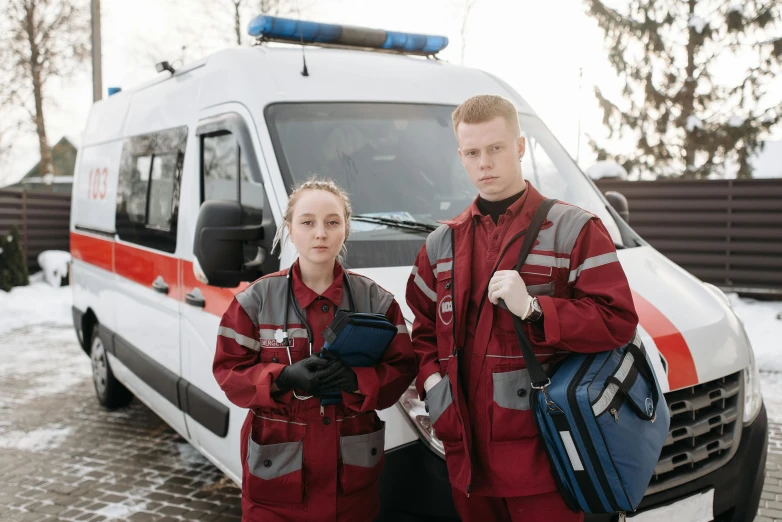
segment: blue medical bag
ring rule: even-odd
[[[531,406],[538,431],[544,444],[558,488],[571,509],[588,513],[619,513],[621,519],[638,507],[652,477],[670,427],[670,413],[649,358],[637,332],[631,343],[613,350],[592,354],[572,353],[545,371],[535,355],[521,319],[514,315],[514,330],[532,382]],[[535,213],[521,248],[516,267],[517,272],[523,266],[548,212],[557,201],[547,199]]]

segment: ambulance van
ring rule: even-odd
[[[163,61],[155,81],[111,95],[92,106],[77,159],[70,228],[74,325],[85,353],[91,358],[97,397],[106,408],[122,407],[135,395],[234,481],[240,482],[239,433],[246,412],[230,404],[212,376],[212,365],[220,317],[235,295],[256,278],[291,265],[296,254],[289,242],[279,259],[270,248],[293,185],[315,174],[332,179],[351,193],[355,216],[345,265],[353,271],[367,275],[395,294],[410,328],[413,318],[405,303],[405,289],[414,258],[439,220],[452,218],[471,203],[477,194],[461,165],[451,123],[452,110],[472,95],[494,93],[514,101],[527,145],[522,172],[544,195],[575,204],[600,217],[617,245],[619,259],[629,280],[640,320],[640,332],[661,381],[672,416],[670,432],[646,496],[636,515],[643,520],[685,521],[700,512],[698,520],[747,521],[754,517],[763,483],[768,427],[753,352],[743,327],[722,291],[686,273],[640,238],[582,172],[526,101],[504,81],[488,73],[446,63],[435,56],[448,43],[446,38],[260,17],[249,25],[257,46],[225,50],[176,69]],[[446,520],[455,518],[442,445],[436,437],[422,402],[412,386],[396,405],[379,413],[387,423],[381,498],[385,520]],[[586,520],[607,522],[612,517],[596,516]]]

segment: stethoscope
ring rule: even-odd
[[[299,306],[298,302],[293,291],[293,283],[292,278],[293,268],[288,270],[287,277],[287,290],[283,326],[283,340],[289,361],[289,364],[293,365],[290,347],[291,343],[288,331],[288,320],[290,305],[293,304],[294,311],[301,324],[303,324],[307,332],[308,343],[309,347],[309,356],[312,356],[313,335],[312,330]],[[353,298],[353,291],[347,271],[343,271],[343,276],[344,282],[343,289],[347,292],[349,311],[355,311],[355,304]],[[314,396],[299,397],[294,390],[293,393],[294,397],[300,400],[307,400]]]

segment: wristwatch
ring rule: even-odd
[[[531,311],[526,318],[525,321],[530,322],[538,322],[542,318],[543,314],[539,301],[537,297],[532,297],[530,304]]]

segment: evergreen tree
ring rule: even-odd
[[[7,234],[0,235],[0,290],[9,291],[16,286],[24,286],[29,284],[28,272],[24,252],[17,227],[12,227],[11,231]]]
[[[585,0],[587,10],[605,34],[611,64],[624,83],[623,102],[609,100],[597,87],[595,93],[603,113],[603,122],[609,130],[609,137],[631,135],[636,141],[635,150],[628,154],[612,154],[590,137],[590,143],[600,159],[615,159],[629,171],[645,171],[661,176],[677,176],[698,179],[724,170],[726,161],[736,163],[739,179],[752,177],[750,157],[761,148],[763,140],[782,120],[782,92],[778,78],[782,61],[782,29],[779,0],[630,0],[628,10],[610,9],[602,0]]]

